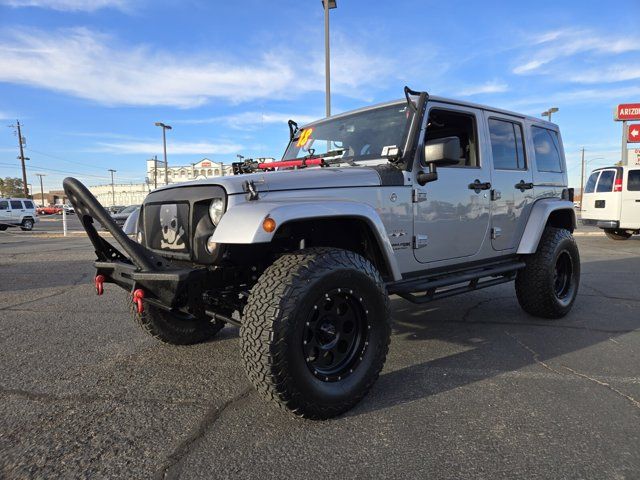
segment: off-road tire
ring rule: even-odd
[[[386,359],[391,333],[388,293],[380,274],[368,260],[351,251],[329,248],[310,248],[281,256],[263,273],[251,291],[244,313],[240,331],[242,356],[248,377],[262,396],[299,416],[312,419],[324,419],[336,416],[350,409],[365,396],[377,379]],[[357,340],[362,346],[357,357],[350,357],[354,364],[345,364],[345,377],[335,376],[331,381],[314,371],[303,348],[309,330],[315,327],[307,322],[322,301],[332,302],[328,293],[338,302],[353,302],[356,309],[364,315],[363,331],[365,336]],[[335,321],[338,340],[343,333],[344,324],[339,318]],[[317,324],[324,320],[317,318]]]
[[[604,230],[605,234],[609,239],[618,241],[625,240],[629,239],[632,235],[632,234],[623,230],[615,229],[606,229]]]
[[[145,332],[165,343],[176,345],[189,345],[203,342],[212,338],[224,327],[225,323],[206,319],[186,320],[176,317],[169,312],[144,302],[144,312],[141,314],[137,312],[136,305],[130,301],[130,311],[136,321]]]
[[[547,319],[557,319],[566,315],[571,309],[578,292],[580,276],[580,260],[578,248],[570,231],[562,228],[546,227],[535,254],[525,256],[526,267],[518,271],[515,283],[516,294],[520,305],[526,312],[534,316]],[[558,288],[558,265],[562,268],[566,263],[570,263],[570,271],[565,276],[568,280],[565,287],[564,282],[559,282],[562,288]]]
[[[34,225],[34,221],[32,219],[26,218],[28,219],[24,219],[21,225],[21,230],[24,231],[30,231],[32,230]]]

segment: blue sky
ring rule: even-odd
[[[0,176],[20,176],[16,138],[7,126],[19,117],[27,137],[28,181],[36,187],[35,171],[45,173],[45,189],[58,188],[67,172],[90,184],[107,183],[109,167],[117,170],[116,179],[126,183],[144,180],[145,159],[162,153],[161,132],[153,123],[160,120],[175,127],[168,134],[169,164],[187,164],[205,157],[230,163],[238,152],[246,156],[281,156],[287,140],[286,119],[311,120],[324,114],[323,13],[320,0],[153,1],[141,0],[0,0],[0,161]],[[592,166],[609,164],[620,159],[621,126],[611,120],[613,107],[620,102],[640,102],[640,2],[636,0],[611,2],[591,1],[392,1],[340,0],[331,17],[333,113],[400,97],[404,84],[438,95],[464,99],[538,115],[551,105],[561,108],[554,118],[562,130],[572,183],[579,183],[579,149],[584,145]]]

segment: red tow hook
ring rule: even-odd
[[[95,278],[95,287],[97,294],[98,295],[102,295],[104,291],[104,286],[103,286],[105,279],[106,278],[102,275],[97,275]]]
[[[143,301],[145,294],[144,295],[144,290],[140,289],[137,289],[133,291],[132,297],[133,303],[135,303],[137,307],[137,312],[138,314],[142,314],[144,312],[144,308]]]

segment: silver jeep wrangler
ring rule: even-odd
[[[125,234],[79,181],[67,177],[64,188],[97,251],[96,290],[101,295],[104,283],[114,283],[130,291],[133,316],[148,333],[171,344],[191,344],[211,339],[226,324],[239,325],[242,356],[249,379],[263,396],[301,416],[320,420],[338,415],[353,407],[374,384],[384,364],[391,335],[390,294],[419,304],[515,280],[516,298],[526,313],[551,320],[568,314],[577,295],[580,272],[579,252],[572,235],[576,223],[560,134],[556,125],[528,116],[479,105],[433,97],[405,88],[405,99],[329,117],[300,128],[290,120],[290,139],[282,161],[265,163],[249,160],[233,165],[236,175],[163,187],[149,194],[140,210],[134,241]],[[110,231],[119,248],[98,234],[94,220]]]

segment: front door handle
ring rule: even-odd
[[[479,193],[483,190],[487,190],[491,189],[491,183],[489,182],[481,182],[477,179],[472,183],[468,184],[468,189],[473,190],[476,192],[474,193]]]
[[[521,190],[519,191],[524,192],[524,190],[532,189],[533,187],[533,183],[529,182],[530,183],[525,183],[524,180],[521,180],[520,182],[515,185],[515,188]]]

